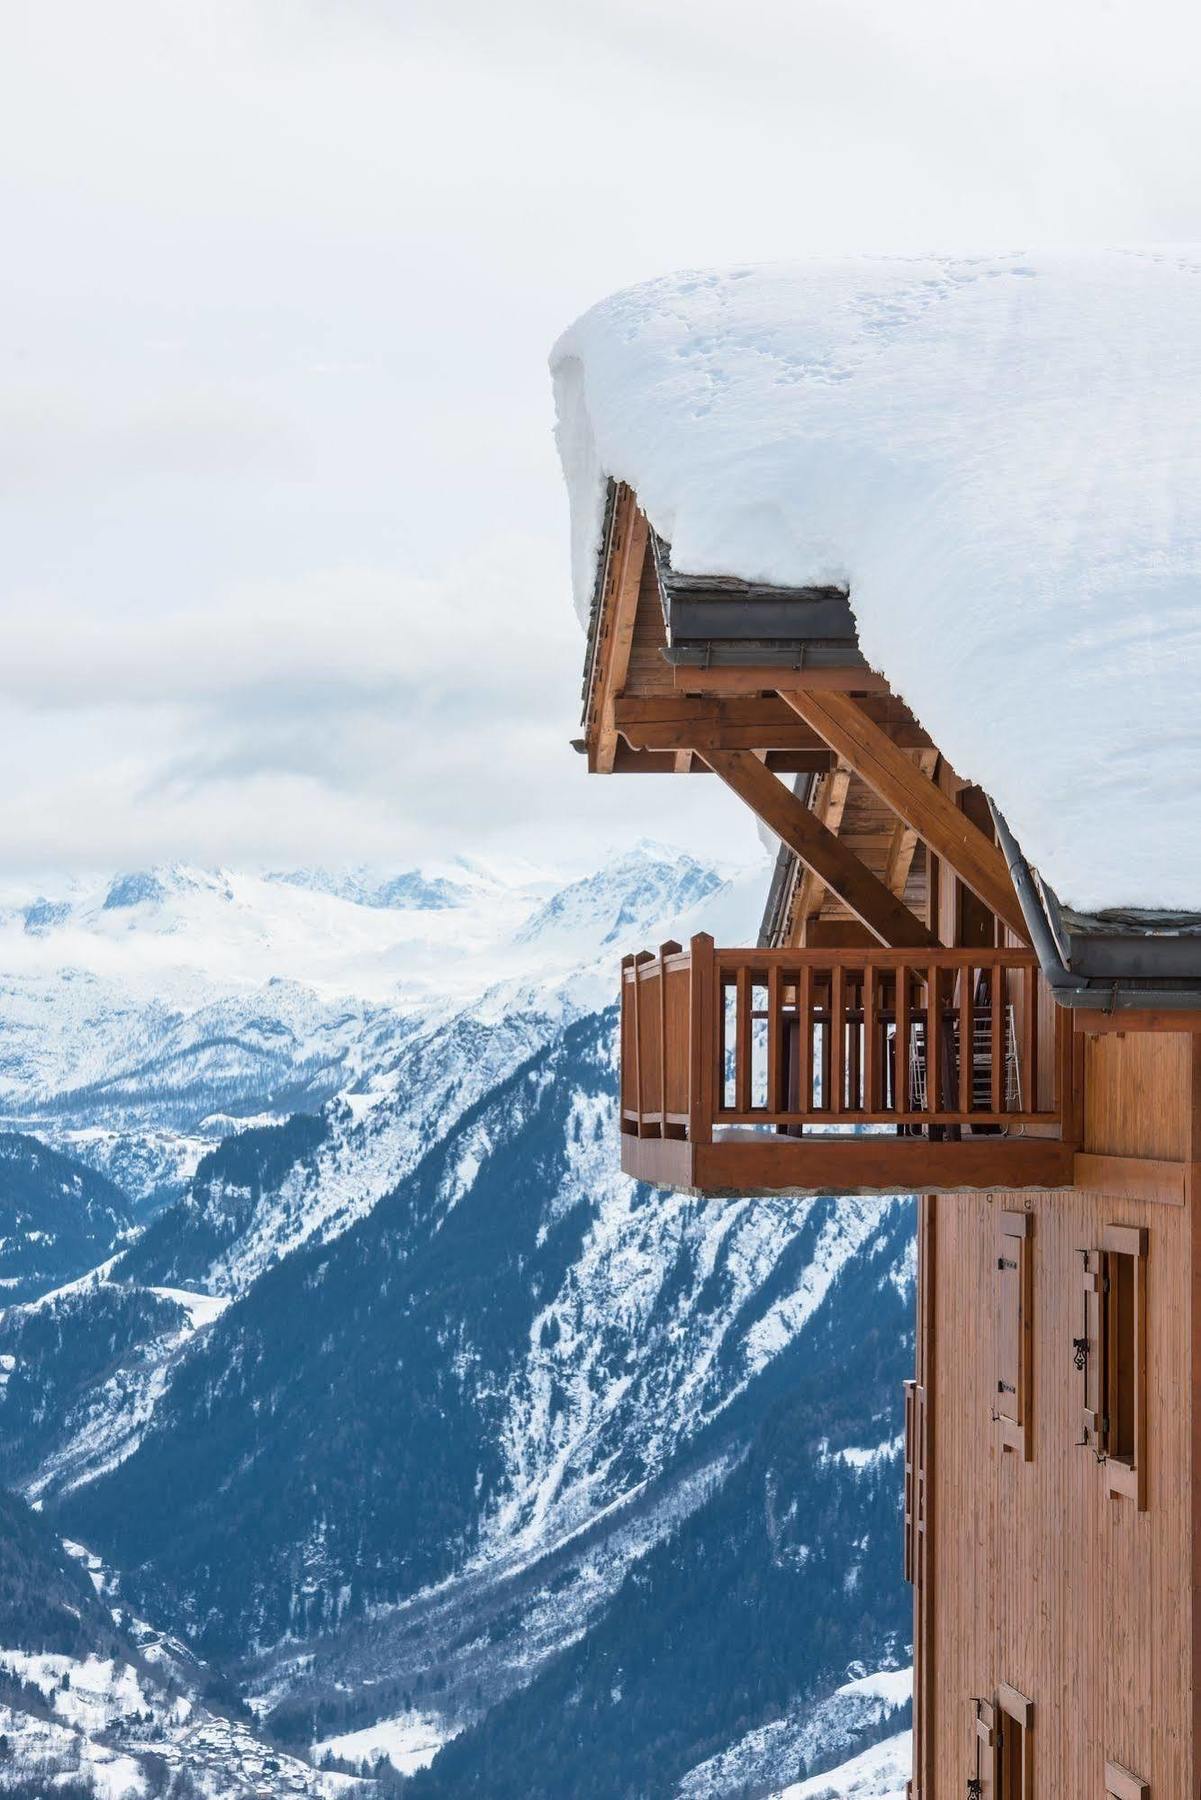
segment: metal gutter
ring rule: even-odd
[[[1001,813],[990,798],[989,803],[998,836],[1042,972],[1058,1005],[1111,1012],[1140,1009],[1201,1011],[1201,937],[1178,935],[1165,940],[1172,948],[1175,965],[1158,976],[1146,971],[1163,966],[1161,957],[1147,949],[1155,940],[1132,933],[1120,939],[1109,937],[1097,941],[1105,946],[1098,959],[1107,972],[1068,966],[1043,898],[1059,913],[1058,903],[1032,872]],[[1123,964],[1112,948],[1121,941],[1129,952]],[[1191,946],[1191,957],[1181,952],[1185,945]],[[1080,939],[1069,937],[1072,946]]]

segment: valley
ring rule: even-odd
[[[637,1187],[616,1171],[612,989],[621,950],[665,935],[667,919],[738,942],[753,925],[765,872],[711,870],[676,852],[646,844],[571,882],[471,865],[391,876],[293,871],[278,878],[170,869],[0,905],[2,1186],[15,1222],[4,1247],[24,1283],[0,1316],[0,1480],[100,1571],[106,1607],[203,1669],[225,1697],[224,1721],[178,1738],[154,1789],[135,1744],[127,1792],[238,1792],[212,1785],[216,1742],[272,1794],[296,1780],[366,1780],[415,1795],[765,1795],[856,1758],[907,1726],[908,1603],[899,1573],[899,1386],[912,1354],[913,1209],[909,1199],[708,1201]],[[75,1185],[49,1261],[34,1200],[55,1156]],[[28,1729],[65,1728],[45,1695]],[[14,1656],[65,1652],[4,1640]]]

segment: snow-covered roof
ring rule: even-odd
[[[1201,909],[1201,248],[938,258],[866,258],[680,274],[635,287],[595,306],[565,333],[553,351],[559,446],[571,496],[576,605],[586,614],[593,588],[607,479],[628,482],[680,570],[790,586],[839,585],[848,589],[864,654],[901,694],[959,771],[995,797],[1027,854],[1065,901],[1086,912],[1115,907]]]

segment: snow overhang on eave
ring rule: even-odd
[[[1195,452],[1195,397],[1201,377],[1201,330],[1195,297],[1201,253],[1173,249],[961,258],[870,258],[778,269],[686,272],[609,298],[569,329],[553,353],[559,443],[572,500],[574,590],[582,612],[592,587],[610,472],[639,487],[649,519],[662,624],[653,635],[680,691],[701,670],[697,692],[718,693],[722,667],[739,671],[730,693],[749,693],[756,673],[836,665],[879,670],[965,775],[995,796],[1047,880],[1028,870],[1031,915],[1041,920],[1048,972],[1061,1002],[1095,1007],[1127,983],[1143,1005],[1195,1005],[1201,955],[1201,845],[1189,815],[1201,778],[1196,641],[1201,619],[1201,462]],[[595,605],[588,682],[597,666]],[[654,591],[648,566],[641,620]]]
[[[849,593],[834,586],[784,587],[729,576],[684,574],[673,569],[670,545],[649,526],[649,541],[666,638],[664,660],[675,667],[850,668],[871,671],[861,651]],[[618,513],[619,482],[607,479],[603,524],[588,617],[583,679],[583,706],[585,717],[597,671],[600,626]]]

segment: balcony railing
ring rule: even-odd
[[[1040,982],[1034,954],[1023,950],[720,950],[703,934],[685,951],[675,942],[623,959],[621,1018],[621,1111],[624,1168],[645,1179],[705,1191],[905,1191],[911,1189],[1068,1185],[1072,1150],[1062,1142],[1060,1059],[1070,1043]]]

